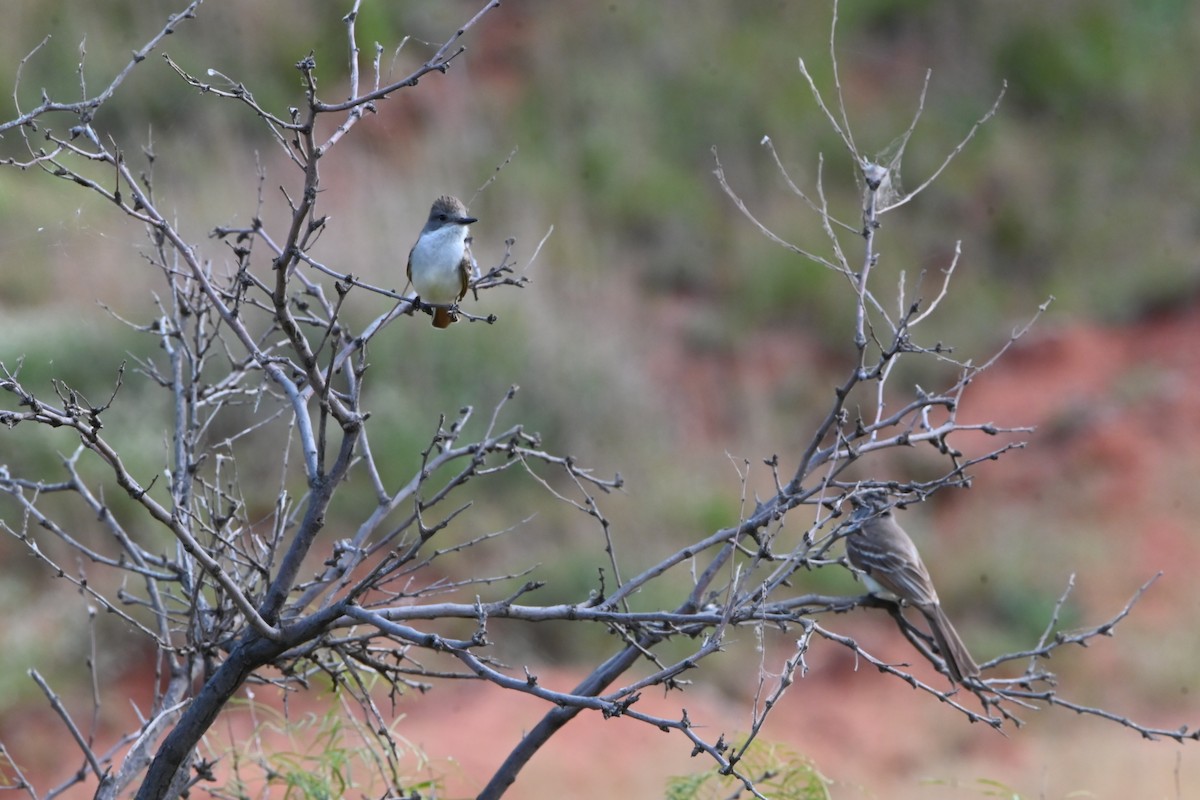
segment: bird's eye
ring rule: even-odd
[[[447,215],[443,213],[439,215],[439,219],[442,221],[446,221],[447,219]]]

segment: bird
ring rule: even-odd
[[[433,307],[433,327],[446,328],[457,319],[457,304],[465,296],[473,269],[473,261],[470,250],[467,226],[478,220],[468,215],[466,207],[455,196],[443,195],[433,202],[427,221],[410,251],[407,267],[407,275],[422,303]]]
[[[918,609],[928,622],[933,637],[951,680],[958,685],[981,674],[978,666],[943,610],[929,573],[913,541],[895,520],[886,493],[866,491],[851,495],[850,502],[857,507],[851,520],[856,525],[846,537],[846,552],[851,565],[862,572],[864,581],[872,595],[891,602],[906,603]]]

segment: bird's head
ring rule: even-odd
[[[862,521],[887,512],[893,504],[887,490],[879,488],[859,488],[846,497],[854,509],[852,520],[857,521]]]

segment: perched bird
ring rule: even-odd
[[[445,195],[438,198],[432,205],[428,219],[409,255],[406,273],[421,302],[434,307],[433,327],[446,328],[457,319],[456,305],[465,296],[473,268],[468,236],[468,226],[478,220],[467,215],[466,207],[456,197]]]
[[[896,521],[889,507],[887,493],[866,491],[849,497],[856,508],[851,521],[858,524],[846,537],[846,549],[850,564],[861,571],[871,594],[887,601],[908,603],[918,609],[926,619],[947,671],[954,682],[961,684],[965,678],[976,678],[980,673],[979,668],[942,609],[930,576],[912,540]]]

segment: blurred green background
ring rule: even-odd
[[[435,333],[420,319],[400,321],[373,345],[367,404],[374,416],[373,449],[390,481],[404,479],[442,414],[470,405],[489,410],[511,383],[522,387],[505,418],[541,432],[547,448],[628,480],[626,493],[603,500],[627,574],[739,515],[738,463],[752,461],[751,488],[770,489],[762,459],[778,453],[788,470],[851,359],[851,298],[842,280],[765,239],[734,207],[713,176],[715,147],[730,182],[756,215],[782,237],[828,257],[830,249],[815,216],[791,193],[760,140],[769,135],[792,179],[812,194],[822,155],[825,193],[842,221],[859,224],[854,170],[796,67],[800,57],[832,100],[828,4],[812,2],[559,2],[507,3],[472,30],[451,69],[385,101],[324,159],[319,211],[331,219],[314,255],[333,268],[400,290],[405,256],[435,195],[452,192],[470,203],[480,265],[496,264],[510,236],[528,289],[488,291],[472,309],[499,314],[498,325],[463,324]],[[883,296],[905,275],[910,296],[931,297],[960,239],[963,253],[951,292],[925,334],[982,360],[1051,294],[1057,299],[1034,334],[1060,343],[1076,329],[1107,331],[1093,358],[1114,358],[1147,320],[1195,313],[1200,274],[1197,258],[1200,106],[1189,95],[1200,66],[1200,7],[1185,0],[957,3],[937,0],[843,2],[836,39],[840,76],[854,137],[865,153],[884,152],[911,120],[927,69],[933,70],[923,116],[902,162],[905,187],[920,185],[1009,83],[1000,111],[927,192],[885,219],[876,285]],[[136,69],[94,123],[136,162],[152,146],[156,198],[209,260],[232,261],[210,230],[247,223],[256,212],[259,169],[265,173],[263,220],[277,231],[300,177],[250,109],[187,88],[160,55],[218,87],[241,81],[275,114],[302,102],[296,61],[313,51],[323,100],[341,100],[348,90],[342,3],[209,3]],[[157,343],[115,322],[99,304],[137,323],[152,320],[160,276],[143,261],[144,231],[71,183],[11,168],[0,170],[0,362],[23,360],[22,380],[42,393],[56,376],[93,397],[106,396],[128,354],[154,357]],[[1132,559],[1123,530],[1107,530],[1096,498],[1130,507],[1121,469],[1144,441],[1133,436],[1100,477],[1080,468],[1096,455],[1053,446],[1013,457],[1043,478],[1036,486],[1000,475],[990,496],[986,469],[964,532],[961,510],[909,514],[915,535],[946,537],[930,562],[948,606],[966,609],[978,646],[993,653],[1031,643],[1070,571],[1110,573],[1113,561],[1139,567],[1069,612],[1092,619],[1171,559]],[[52,35],[24,66],[15,102],[78,98],[81,54],[88,92],[97,92],[180,3],[141,0],[95,4],[47,1],[6,4],[0,42],[0,86],[13,87],[21,57]],[[577,599],[592,587],[605,545],[598,529],[518,479],[472,485],[474,509],[454,530],[479,532],[513,525],[536,511],[514,540],[536,553],[549,584],[536,600]],[[1005,424],[1042,424],[1059,433],[1157,407],[1175,372],[1149,364],[1093,388],[1065,369],[1034,387],[1013,383]],[[385,81],[407,75],[481,4],[364,2],[357,33],[366,68],[379,41]],[[28,691],[24,670],[33,662],[76,670],[79,614],[63,606],[6,620],[0,668],[0,716]],[[144,379],[130,374],[106,425],[140,475],[155,474],[166,461],[165,405]],[[1169,708],[1194,680],[1195,635],[1116,660],[1155,677],[1129,680],[1138,707]],[[0,434],[0,462],[51,477],[74,439],[22,427]],[[569,664],[611,647],[608,637],[583,642],[550,630],[512,630],[512,649]],[[20,546],[2,539],[3,603],[62,588],[26,567]],[[1181,418],[1170,447],[1153,450],[1161,474],[1180,476],[1200,464],[1195,416]],[[1182,481],[1157,481],[1132,510],[1169,506],[1185,521],[1200,509]],[[491,550],[460,560],[462,574],[528,563]],[[379,297],[352,294],[349,313],[362,324],[388,308]],[[244,475],[269,468],[271,449],[239,453]],[[735,696],[745,690],[738,668],[716,664],[717,680]],[[369,492],[352,485],[338,502],[349,522]],[[20,136],[7,133],[0,157],[22,157]],[[905,378],[937,386],[945,372],[919,369]],[[475,192],[515,148],[518,153],[484,192]],[[916,455],[889,468],[930,469]],[[46,122],[60,134],[74,122],[63,116]],[[832,578],[818,588],[854,591]],[[667,590],[644,603],[676,602]]]

